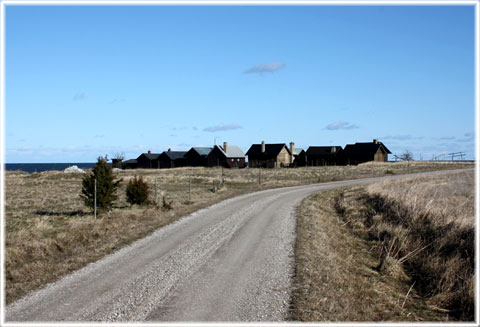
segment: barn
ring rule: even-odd
[[[215,145],[211,152],[207,155],[207,165],[210,167],[215,167],[220,166],[228,168],[243,168],[246,166],[245,159],[245,155],[241,149],[238,146],[230,145],[225,141],[222,148],[222,146]]]
[[[368,142],[351,144],[347,144],[342,155],[344,164],[351,165],[356,165],[361,163],[373,161],[378,162],[384,162],[388,161],[388,154],[391,154],[390,150],[381,142],[374,138],[373,142]]]
[[[248,166],[251,168],[274,168],[287,167],[291,165],[293,160],[292,154],[291,150],[287,148],[286,144],[266,144],[263,140],[261,144],[253,144],[249,149],[246,154],[248,157]],[[292,141],[291,146],[294,146]]]

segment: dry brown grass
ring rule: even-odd
[[[138,170],[122,171],[117,174],[123,179],[119,199],[112,211],[101,214],[96,220],[80,198],[82,175],[57,172],[37,173],[5,172],[5,248],[6,300],[10,302],[43,285],[104,256],[109,253],[189,213],[236,195],[268,188],[383,175],[409,172],[468,167],[472,164],[417,163],[413,165],[381,163],[346,167],[314,167],[291,169],[261,170],[262,185],[258,184],[259,169],[223,170],[224,186],[215,192],[222,180],[222,170],[217,168],[183,168],[163,170]],[[135,176],[141,176],[149,184],[152,201],[154,197],[155,183],[157,187],[157,202],[160,206],[141,207],[127,205],[125,191],[126,183]],[[163,197],[173,206],[173,210],[163,210],[161,205]],[[191,182],[191,197],[189,191]]]
[[[409,285],[376,271],[380,260],[371,253],[369,242],[357,236],[345,223],[335,210],[335,199],[342,194],[342,189],[315,194],[305,199],[299,208],[297,224],[296,259],[296,283],[292,301],[292,320],[315,322],[370,321],[406,321],[441,320],[438,314],[429,310],[421,300],[411,301],[413,294],[408,294],[409,301],[404,301],[409,289]]]
[[[342,215],[345,222],[355,233],[371,243],[372,250],[380,260],[377,269],[382,274],[413,285],[414,292],[426,299],[430,309],[444,313],[446,319],[470,321],[474,318],[474,240],[475,236],[474,203],[474,171],[469,171],[450,175],[425,178],[414,178],[402,181],[386,182],[369,186],[366,191],[356,189],[343,192],[336,200],[336,209]]]

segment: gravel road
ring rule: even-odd
[[[24,322],[83,321],[87,322],[168,321],[279,321],[287,319],[294,268],[295,210],[305,196],[315,192],[345,186],[363,184],[402,177],[401,176],[344,181],[268,190],[235,197],[189,215],[118,251],[64,278],[9,305],[4,312],[6,321]],[[448,173],[452,171],[416,174],[419,175]]]

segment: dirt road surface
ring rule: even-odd
[[[8,306],[5,311],[5,321],[10,322],[42,322],[65,321],[79,322],[172,321],[281,321],[287,319],[294,269],[295,209],[305,197],[312,193],[334,188],[377,182],[383,179],[397,179],[403,176],[386,177],[344,181],[268,190],[235,197],[189,215],[118,251],[38,291],[32,293]],[[415,174],[417,175],[442,174],[452,171]]]

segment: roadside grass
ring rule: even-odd
[[[414,294],[409,294],[407,301],[403,304],[409,289],[409,285],[376,271],[379,261],[371,251],[369,242],[359,237],[348,227],[335,210],[335,199],[342,194],[342,190],[333,190],[316,194],[306,198],[298,209],[296,252],[296,266],[295,287],[292,298],[292,320],[307,322],[381,321],[404,321],[441,320],[441,316],[426,309],[426,305],[418,298],[413,301]]]
[[[473,167],[473,164],[457,163],[419,163],[407,165],[402,162],[341,167],[310,167],[290,169],[241,169],[197,168],[183,168],[159,170],[129,170],[117,172],[117,176],[123,179],[119,193],[119,198],[112,210],[99,213],[97,220],[79,197],[83,174],[66,174],[62,172],[28,173],[18,172],[5,172],[5,253],[6,301],[9,303],[36,289],[88,264],[192,212],[234,196],[264,189],[356,178],[435,170]],[[134,176],[142,176],[151,190],[150,200],[156,201],[156,205],[142,206],[131,206],[126,202],[125,187]],[[170,211],[163,207],[163,199],[173,207]]]
[[[473,321],[474,303],[474,172],[470,171],[451,175],[382,182],[363,187],[356,187],[316,194],[305,199],[298,211],[296,256],[297,260],[296,283],[292,306],[292,319],[304,321]]]

